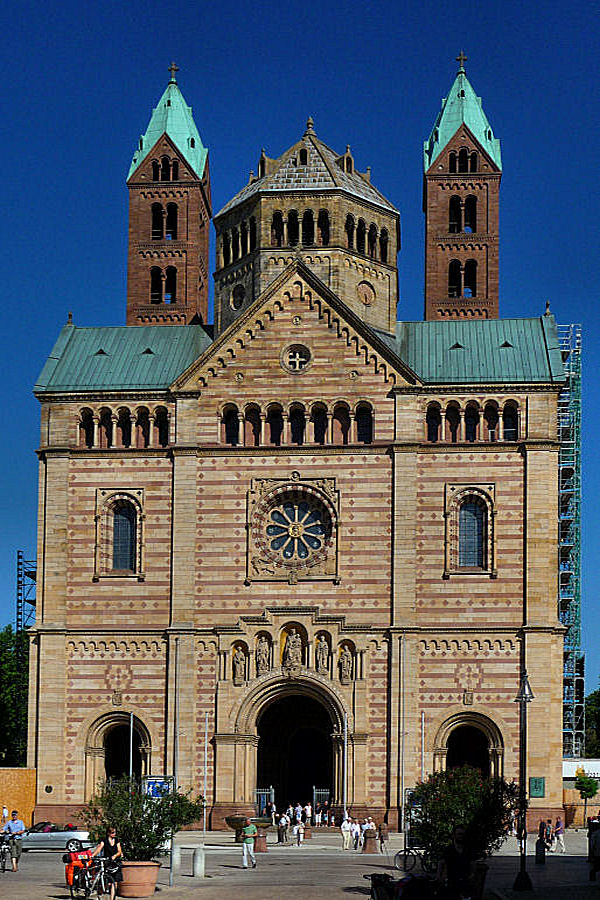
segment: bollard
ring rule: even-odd
[[[538,838],[535,845],[535,863],[539,865],[540,864],[545,864],[546,860],[545,858],[546,850],[546,846],[544,840],[540,838]]]
[[[181,867],[181,847],[174,844],[172,850],[171,861],[174,873],[180,871]]]
[[[205,874],[205,850],[203,845],[195,848],[193,854],[193,876],[195,877],[204,878]]]

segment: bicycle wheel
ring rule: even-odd
[[[0,868],[3,873],[6,871],[6,853],[2,850],[0,857]]]
[[[411,871],[415,866],[417,857],[415,853],[407,848],[396,853],[394,857],[394,867],[399,870],[406,872]]]

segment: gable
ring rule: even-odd
[[[177,181],[200,181],[198,175],[184,154],[166,133],[159,138],[145,155],[143,160],[131,173],[128,180],[150,182],[158,187],[170,186],[172,182],[153,181],[152,170],[152,164],[154,160],[160,161],[162,156],[176,157],[180,161],[179,176]]]
[[[453,150],[457,150],[466,145],[477,151],[480,156],[480,160],[477,172],[469,173],[453,173],[457,175],[468,175],[472,178],[476,178],[482,174],[500,174],[500,169],[490,154],[465,123],[461,123],[456,130],[439,152],[435,159],[426,171],[426,175],[435,175],[442,169],[444,173],[448,173],[445,158],[448,153]],[[445,160],[442,165],[442,156]]]

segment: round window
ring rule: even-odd
[[[244,301],[245,295],[245,290],[242,284],[237,284],[233,290],[231,298],[231,307],[235,310],[239,310],[242,306]]]
[[[361,281],[357,287],[357,293],[359,298],[366,307],[372,305],[375,300],[376,295],[373,287],[368,281]]]
[[[312,361],[312,356],[309,348],[301,344],[293,344],[284,348],[281,354],[281,363],[283,368],[291,374],[297,375],[305,371],[310,365]]]
[[[332,515],[326,504],[318,496],[307,491],[297,491],[292,489],[273,496],[262,509],[253,526],[254,539],[275,566],[291,567],[298,566],[307,566],[311,567],[325,558],[332,543]]]

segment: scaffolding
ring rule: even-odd
[[[581,326],[577,324],[557,326],[566,380],[558,401],[559,475],[559,591],[558,604],[560,621],[567,627],[564,644],[563,689],[563,757],[578,758],[584,755],[585,715],[584,655],[581,650]]]
[[[23,631],[35,623],[36,593],[37,569],[36,560],[26,560],[23,551],[18,550],[17,555],[17,585],[16,608],[16,633]]]

